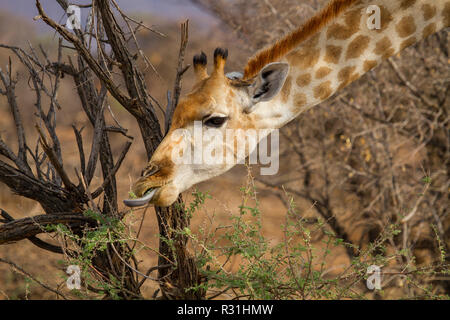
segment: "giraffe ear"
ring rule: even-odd
[[[255,105],[260,102],[264,101],[268,101],[274,98],[281,90],[284,84],[288,74],[289,69],[289,65],[287,63],[275,62],[267,65],[261,70],[253,84],[249,88],[249,97],[251,101],[251,105],[244,111],[249,113],[253,110]]]

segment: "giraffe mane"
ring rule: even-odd
[[[359,1],[360,0],[332,0],[322,11],[309,19],[305,24],[293,31],[270,46],[260,51],[248,61],[244,71],[244,79],[249,79],[255,77],[262,68],[269,63],[277,61],[296,47],[301,43],[316,33],[339,15],[350,6]]]

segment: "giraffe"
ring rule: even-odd
[[[196,144],[190,135],[177,134],[180,128],[191,134],[195,131],[195,123],[200,123],[203,132],[248,129],[267,129],[267,134],[282,127],[305,111],[327,99],[391,56],[396,54],[405,48],[450,25],[450,0],[332,0],[322,10],[303,25],[272,45],[259,51],[249,59],[243,73],[225,74],[224,69],[229,51],[219,48],[214,51],[214,69],[210,76],[206,70],[207,56],[203,53],[194,57],[195,84],[190,93],[181,99],[174,112],[171,127],[133,187],[137,199],[123,200],[130,207],[145,205],[149,203],[159,206],[168,206],[175,202],[180,193],[198,183],[222,174],[233,167],[233,163],[206,164],[202,163],[176,163],[172,160],[175,148],[181,154]],[[378,8],[379,25],[374,29],[367,21],[371,16],[369,6]],[[223,149],[233,147],[237,141],[232,139]],[[251,154],[252,148],[247,143],[244,156]],[[203,141],[207,146],[214,143],[214,139]],[[236,159],[236,148],[231,148]]]

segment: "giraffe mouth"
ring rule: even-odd
[[[152,187],[154,188],[149,188],[144,194],[142,197],[135,199],[127,199],[123,201],[126,206],[131,207],[139,207],[147,205],[152,199],[159,188],[156,188]]]

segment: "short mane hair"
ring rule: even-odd
[[[244,71],[244,79],[249,79],[255,77],[264,66],[270,63],[275,62],[294,49],[302,42],[309,38],[329,23],[349,7],[362,0],[332,0],[322,11],[311,18],[302,26],[276,42],[272,45],[260,51],[248,61]]]

